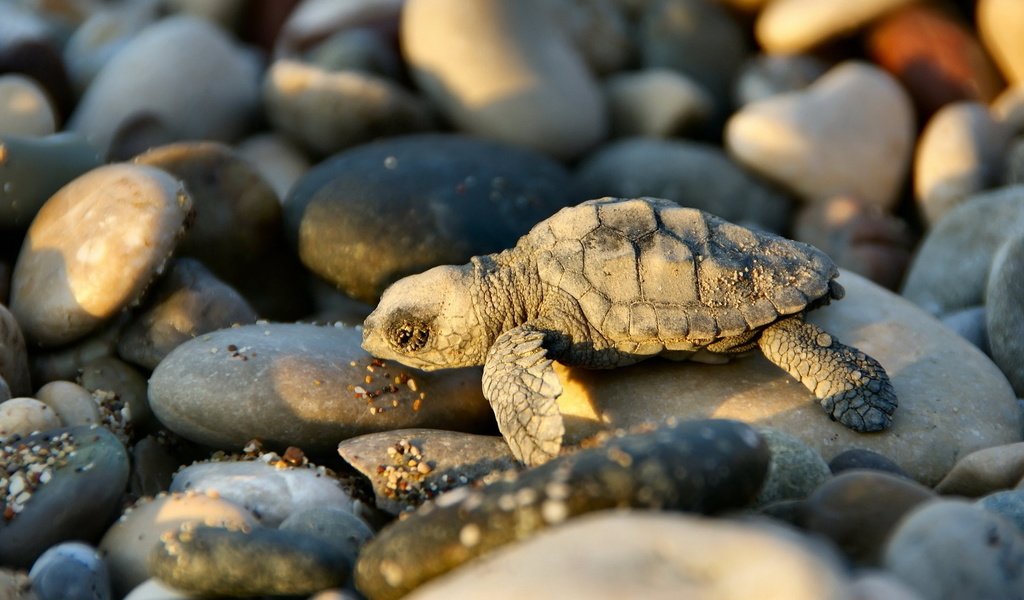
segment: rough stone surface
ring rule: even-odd
[[[429,429],[406,429],[370,434],[348,439],[339,444],[338,451],[341,457],[369,479],[373,487],[378,508],[394,514],[411,509],[441,493],[477,480],[495,471],[517,469],[518,465],[503,438]]]
[[[762,47],[770,53],[795,53],[805,51],[831,39],[856,30],[875,19],[896,8],[908,4],[911,0],[864,0],[853,4],[840,0],[775,0],[767,5],[760,14],[756,23],[756,36]]]
[[[147,299],[144,307],[131,323],[127,325],[118,340],[118,354],[126,360],[149,369],[154,369],[175,347],[200,335],[235,325],[250,324],[257,320],[256,313],[246,300],[233,288],[216,277],[199,262],[188,258],[176,259],[167,275],[162,279]]]
[[[14,269],[10,307],[29,342],[51,346],[74,341],[93,331],[125,307],[137,301],[152,279],[160,272],[180,237],[191,208],[191,200],[179,182],[166,173],[150,167],[120,164],[100,167],[80,176],[52,196],[40,210],[29,229]]]
[[[1013,522],[979,507],[960,501],[938,500],[921,505],[904,519],[890,537],[885,549],[883,565],[926,598],[933,600],[952,600],[964,598],[1017,598],[1024,587],[1024,571],[1019,567],[1024,561],[1024,538]]]
[[[285,204],[286,226],[291,239],[297,243],[299,256],[308,268],[354,298],[373,304],[387,285],[401,277],[436,265],[462,263],[474,255],[497,251],[511,245],[532,226],[564,206],[583,199],[574,190],[565,168],[540,154],[493,142],[461,136],[429,134],[394,138],[348,150],[316,166],[294,185]]]
[[[803,91],[780,95],[746,105],[731,117],[726,128],[725,139],[728,149],[741,163],[793,190],[808,202],[845,194],[852,194],[887,209],[894,205],[906,174],[912,149],[914,120],[910,99],[898,83],[884,71],[863,63],[849,61],[836,66]]]
[[[263,95],[269,119],[278,130],[289,135],[318,156],[329,155],[346,148],[377,138],[431,129],[433,122],[431,108],[424,100],[386,78],[355,70],[329,71],[319,67],[291,60],[277,60],[270,68],[263,84]]]
[[[914,163],[914,178],[915,194],[919,209],[928,224],[934,225],[956,205],[999,182],[1003,171],[1003,159],[1010,132],[990,115],[987,106],[979,102],[957,102],[941,108],[929,121],[919,140]]]
[[[775,597],[793,600],[836,600],[847,597],[847,580],[834,557],[821,547],[780,527],[760,522],[743,523],[668,513],[616,512],[599,512],[501,549],[450,574],[422,586],[407,597],[411,600],[438,600],[457,597],[521,598],[566,597],[619,598],[714,598],[724,600],[739,600],[756,597]]]
[[[697,420],[610,440],[606,445],[577,452],[475,490],[460,487],[382,530],[363,550],[356,568],[356,585],[364,594],[378,599],[397,598],[425,582],[487,552],[537,531],[584,513],[613,508],[652,508],[710,513],[743,506],[752,501],[766,474],[769,457],[767,446],[752,428],[732,420]]]
[[[33,591],[40,600],[110,600],[112,596],[109,572],[105,563],[94,547],[78,542],[66,542],[51,547],[36,560],[29,573]]]
[[[939,483],[934,487],[939,494],[978,497],[996,491],[1014,487],[1024,476],[1024,442],[1020,442],[980,449],[960,459]]]
[[[460,0],[410,0],[402,11],[401,40],[404,54],[417,84],[462,131],[534,149],[565,159],[577,156],[605,136],[606,114],[602,96],[582,57],[560,29],[532,4],[513,0],[484,0],[468,5]]]
[[[902,288],[902,295],[930,313],[939,315],[965,308],[983,305],[991,264],[996,253],[1010,237],[1024,232],[1024,184],[1002,188],[973,196],[955,208],[930,230],[918,248]]]
[[[1000,367],[1011,383],[1018,397],[1024,397],[1024,312],[1024,231],[1003,244],[993,259],[986,290],[986,327],[993,360]]]
[[[255,62],[238,47],[233,46],[226,33],[209,23],[193,17],[177,16],[158,21],[137,34],[98,74],[81,100],[69,124],[69,128],[84,134],[105,154],[120,129],[141,116],[154,119],[176,139],[210,139],[227,141],[243,133],[258,104],[258,73]]]
[[[362,434],[408,427],[429,427],[476,431],[492,427],[493,416],[481,393],[479,369],[433,373],[425,373],[374,359],[360,348],[361,334],[354,328],[292,324],[258,324],[216,331],[180,345],[154,370],[148,390],[151,409],[165,426],[190,440],[215,447],[238,450],[255,437],[272,447],[298,446],[307,452],[333,451],[340,440]]]
[[[848,292],[843,300],[809,314],[809,319],[841,340],[876,358],[887,370],[900,403],[893,425],[887,432],[867,435],[855,433],[821,417],[820,408],[802,386],[756,354],[722,365],[652,361],[610,372],[556,366],[565,391],[558,403],[567,420],[567,436],[606,427],[626,427],[639,422],[676,418],[718,417],[739,419],[784,431],[806,442],[828,460],[841,451],[857,447],[873,450],[893,459],[917,480],[927,485],[935,485],[958,459],[978,449],[1020,441],[1020,417],[1015,395],[1004,377],[985,355],[911,304],[852,273],[842,273],[840,280]]]
[[[286,596],[304,595],[344,584],[351,565],[343,550],[314,536],[297,532],[259,527],[246,531],[218,527],[200,526],[174,532],[163,538],[150,555],[148,563],[155,576],[177,589],[206,597],[240,597],[269,595]]]
[[[1024,82],[1024,53],[1019,45],[1021,31],[1024,30],[1024,6],[1013,0],[979,0],[976,9],[976,17],[981,37],[988,51],[993,57],[1008,81],[1014,84]]]
[[[847,557],[859,564],[877,565],[887,538],[903,516],[920,504],[936,497],[930,489],[905,478],[877,471],[856,470],[843,473],[824,483],[809,496],[804,504],[801,525],[807,530],[821,535],[833,541]]]
[[[257,524],[256,519],[244,508],[227,500],[210,495],[197,493],[185,494],[163,494],[142,500],[127,510],[105,534],[99,546],[109,567],[114,589],[118,596],[122,596],[152,576],[146,562],[149,555],[160,542],[161,537],[164,533],[176,530],[184,524],[235,527],[251,527]]]
[[[683,206],[702,209],[735,223],[754,225],[773,231],[781,231],[788,222],[791,203],[789,199],[742,169],[718,148],[707,144],[680,140],[663,140],[634,138],[608,143],[582,161],[577,170],[576,177],[581,194],[589,198],[608,196],[631,198],[647,196],[669,199]]]
[[[784,500],[802,500],[832,476],[828,465],[817,452],[799,439],[787,434],[768,428],[758,430],[767,442],[771,456],[771,460],[766,478],[757,498],[757,504],[763,505]]]
[[[0,564],[27,568],[47,549],[61,542],[73,540],[94,541],[116,516],[128,480],[129,468],[127,451],[115,436],[102,427],[75,427],[55,430],[23,438],[22,442],[28,447],[35,445],[46,448],[54,448],[58,442],[72,444],[76,450],[54,464],[50,478],[33,492],[21,511],[11,519],[0,520]],[[11,446],[5,445],[3,449],[9,458]]]

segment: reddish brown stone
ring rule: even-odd
[[[1004,84],[992,62],[972,32],[957,19],[936,8],[924,6],[912,6],[893,13],[876,24],[869,33],[866,41],[867,51],[874,61],[901,80],[915,100],[922,122],[943,105],[957,100],[976,100],[988,103],[1002,90]]]

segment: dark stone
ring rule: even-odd
[[[291,514],[277,527],[282,531],[292,531],[315,537],[334,545],[343,551],[350,565],[354,565],[361,547],[375,534],[365,522],[348,511],[329,506],[324,506],[299,511]]]
[[[356,567],[356,586],[361,592],[375,599],[398,598],[428,580],[442,574],[475,557],[570,518],[593,511],[625,507],[711,513],[745,506],[754,499],[768,469],[769,453],[767,445],[754,429],[740,422],[724,420],[696,420],[610,440],[603,446],[582,450],[474,490],[464,487],[448,493],[409,516],[388,526],[364,547]]]
[[[35,490],[21,512],[14,514],[12,518],[0,517],[0,564],[27,569],[48,547],[69,540],[96,541],[120,512],[121,502],[129,478],[129,461],[127,452],[119,440],[109,431],[100,427],[81,426],[54,430],[29,436],[18,442],[7,441],[3,446],[5,464],[11,464],[8,457],[20,445],[53,448],[58,446],[57,442],[66,434],[74,449],[54,465],[51,478]]]
[[[188,527],[161,538],[161,542],[149,556],[148,563],[151,574],[175,588],[195,595],[212,596],[306,595],[344,584],[352,566],[345,552],[333,544],[309,534],[261,527],[256,527],[247,532],[207,526]]]
[[[837,475],[845,471],[856,469],[865,469],[879,471],[910,479],[913,478],[896,463],[884,455],[870,450],[858,448],[852,448],[835,455],[829,463],[829,467],[833,474]]]
[[[285,203],[285,223],[303,264],[353,297],[374,304],[385,287],[399,278],[441,264],[461,264],[474,255],[492,253],[510,247],[535,224],[563,207],[584,200],[572,191],[572,182],[565,170],[553,160],[532,151],[464,136],[426,134],[394,138],[344,151],[314,167],[294,185]]]

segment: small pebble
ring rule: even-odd
[[[52,408],[62,423],[67,426],[88,425],[97,425],[102,423],[102,417],[99,405],[90,392],[77,384],[66,381],[53,381],[41,387],[36,394],[37,399]]]
[[[109,574],[106,564],[96,549],[89,545],[78,542],[66,542],[51,547],[36,560],[29,573],[33,591],[40,600],[109,600],[113,598]]]
[[[9,439],[15,436],[27,436],[35,432],[46,432],[63,426],[61,419],[51,407],[37,399],[25,397],[18,397],[0,403],[0,440]]]
[[[45,91],[36,81],[19,74],[5,74],[0,77],[0,136],[12,136],[41,137],[52,134],[56,131],[57,114]]]

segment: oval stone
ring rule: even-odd
[[[537,153],[494,142],[453,135],[426,134],[389,139],[343,152],[316,166],[294,185],[284,206],[287,231],[297,243],[299,256],[308,268],[353,297],[374,304],[385,287],[400,277],[438,265],[465,263],[471,256],[495,252],[510,246],[533,225],[567,205],[583,199],[574,193],[570,178],[562,166]]]
[[[80,339],[139,298],[152,279],[160,272],[182,233],[191,208],[191,200],[180,182],[159,169],[137,165],[115,164],[97,168],[77,178],[52,196],[40,210],[29,229],[14,270],[10,306],[28,340],[41,345],[58,345]]]
[[[575,157],[604,137],[607,124],[602,95],[583,59],[566,36],[550,19],[548,13],[520,0],[479,0],[469,4],[459,0],[409,0],[404,7],[400,31],[403,52],[417,83],[462,131],[541,151],[563,159]]]
[[[809,391],[758,353],[720,365],[655,360],[611,371],[589,370],[555,365],[565,390],[558,403],[566,419],[570,439],[589,433],[595,428],[622,427],[670,418],[732,418],[777,429],[803,440],[828,460],[844,450],[858,447],[872,450],[897,461],[912,477],[926,485],[935,485],[960,457],[980,448],[1019,441],[1021,428],[1016,396],[1003,374],[981,351],[908,302],[853,273],[843,272],[840,279],[847,292],[844,299],[808,314],[808,320],[879,361],[889,374],[899,403],[892,427],[883,433],[860,434],[829,420]]]
[[[33,564],[29,574],[33,590],[40,600],[110,600],[112,596],[109,573],[106,564],[94,547],[78,542],[65,542],[50,548]]]
[[[299,446],[308,453],[333,451],[339,441],[356,435],[405,427],[428,427],[475,431],[493,427],[493,413],[481,394],[480,369],[425,373],[377,360],[361,349],[361,332],[355,328],[291,324],[258,324],[212,332],[179,346],[157,366],[150,380],[149,397],[152,410],[166,427],[190,440],[224,449],[239,449],[255,437],[272,447]]]
[[[55,109],[40,85],[32,79],[16,73],[0,75],[0,135],[9,136],[41,137],[55,133],[57,117]]]

